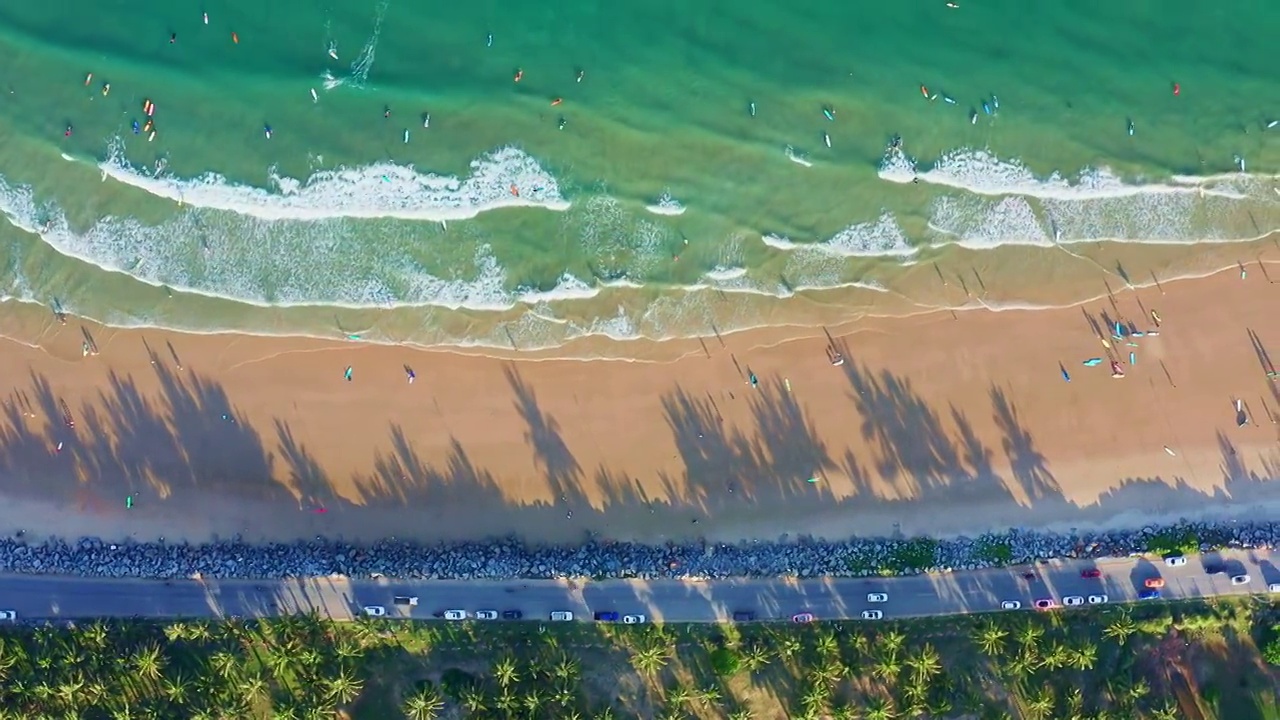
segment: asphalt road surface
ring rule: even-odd
[[[1270,584],[1280,584],[1280,571],[1268,550],[1235,550],[1188,557],[1185,566],[1170,567],[1158,557],[1056,562],[1029,566],[894,578],[758,579],[699,581],[400,581],[321,578],[274,581],[208,580],[116,580],[62,576],[0,575],[0,610],[15,610],[19,622],[100,617],[256,617],[314,610],[341,620],[359,615],[365,606],[384,606],[387,617],[431,618],[445,610],[520,610],[526,619],[548,620],[551,611],[572,611],[576,620],[591,620],[594,612],[611,611],[670,622],[726,620],[738,611],[752,612],[758,620],[790,619],[795,613],[811,612],[817,620],[859,618],[863,609],[881,609],[886,619],[1000,610],[1002,600],[1016,600],[1028,611],[1036,599],[1051,598],[1058,604],[1067,596],[1106,595],[1111,603],[1136,601],[1148,578],[1164,578],[1163,598],[1187,598],[1268,593]],[[418,606],[394,605],[394,596],[418,597]],[[888,594],[887,602],[868,603],[867,595],[875,591]],[[1249,575],[1249,583],[1233,586],[1230,576]],[[1083,570],[1099,569],[1101,578],[1082,578]],[[1034,572],[1035,579],[1023,578],[1025,572]]]

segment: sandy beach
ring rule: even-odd
[[[1266,352],[1280,343],[1273,305],[1280,292],[1264,273],[1235,271],[1122,292],[1074,308],[1031,311],[939,311],[831,328],[760,330],[634,353],[651,361],[567,361],[513,354],[507,358],[316,340],[112,329],[15,303],[6,305],[0,364],[11,386],[4,393],[1,531],[72,537],[202,539],[240,535],[249,540],[309,537],[441,539],[515,535],[533,540],[571,542],[587,536],[652,541],[698,537],[720,540],[812,535],[971,534],[990,529],[1137,526],[1174,517],[1267,515],[1280,506],[1277,442],[1280,396]],[[1112,340],[1115,322],[1145,335]],[[1125,376],[1112,378],[1112,358]],[[828,347],[845,360],[833,365]]]

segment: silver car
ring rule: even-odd
[[[382,617],[386,615],[386,609],[382,606],[366,606],[362,608],[365,615],[373,617]]]
[[[1087,600],[1090,605],[1103,604],[1107,603],[1109,601],[1109,597],[1103,593],[1098,595],[1092,595],[1088,596]]]
[[[864,620],[881,620],[884,616],[882,611],[878,610],[865,610],[861,612],[861,618]]]
[[[1249,584],[1251,581],[1250,575],[1245,574],[1232,576],[1230,580],[1233,586],[1240,586]]]
[[[646,616],[642,614],[631,614],[629,615],[623,615],[622,620],[623,624],[644,624],[647,620]]]
[[[550,614],[550,619],[553,621],[572,621],[574,617],[573,613],[569,611],[555,611]]]
[[[879,592],[867,593],[867,602],[872,603],[883,603],[888,601],[888,595],[885,593]]]
[[[495,610],[477,610],[475,613],[475,618],[479,620],[495,620],[499,618],[499,613]]]
[[[1188,563],[1186,557],[1179,555],[1172,556],[1164,557],[1164,563],[1170,567],[1177,567],[1184,566]]]
[[[1020,601],[1012,600],[1005,600],[1001,602],[1001,609],[1006,610],[1019,610],[1022,606]]]
[[[1077,606],[1084,605],[1086,601],[1084,597],[1080,596],[1067,596],[1062,598],[1062,604],[1065,606]]]
[[[11,622],[16,621],[16,611],[10,610],[0,610],[0,621],[9,621]]]
[[[447,620],[465,620],[467,617],[466,610],[454,609],[444,611],[444,618]]]

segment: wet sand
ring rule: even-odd
[[[1263,273],[1233,271],[1108,295],[1078,307],[1050,310],[942,310],[901,318],[870,318],[830,330],[770,329],[634,350],[648,362],[551,360],[514,353],[508,358],[317,340],[111,329],[67,317],[65,325],[39,309],[6,303],[0,366],[9,380],[0,421],[0,533],[202,540],[239,534],[250,540],[312,537],[443,539],[515,535],[532,540],[571,542],[587,536],[654,541],[694,537],[728,540],[800,535],[972,534],[991,529],[1131,526],[1184,516],[1272,517],[1279,506],[1280,387],[1268,375],[1272,343],[1280,354],[1280,326],[1273,308],[1280,291]],[[1163,319],[1157,335],[1111,342],[1125,378],[1112,378],[1105,338],[1116,321],[1153,331],[1152,309]],[[1237,428],[1237,399],[1248,423]],[[829,344],[845,359],[832,365]]]

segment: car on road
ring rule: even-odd
[[[1161,592],[1157,589],[1145,589],[1140,591],[1138,597],[1141,600],[1146,600],[1161,599]]]
[[[1065,606],[1079,606],[1085,604],[1085,598],[1081,596],[1067,596],[1062,599],[1062,604]]]
[[[1041,610],[1046,610],[1054,608],[1056,605],[1055,601],[1051,598],[1041,598],[1034,601],[1035,608]]]
[[[1087,599],[1088,604],[1092,605],[1108,603],[1109,597],[1104,594],[1100,594],[1096,595],[1089,595]]]
[[[1250,575],[1245,574],[1237,575],[1231,577],[1230,581],[1233,586],[1240,586],[1249,584],[1251,581]]]
[[[373,617],[382,617],[386,615],[386,609],[382,606],[364,606],[362,609],[365,615]]]
[[[646,616],[642,614],[629,614],[623,616],[622,620],[623,624],[644,624],[647,620]]]
[[[574,617],[573,613],[569,611],[554,611],[550,613],[550,621],[572,621]]]
[[[1144,580],[1143,587],[1156,589],[1165,587],[1165,579],[1161,577],[1157,577],[1153,578],[1148,578]]]
[[[497,610],[477,610],[475,613],[475,618],[479,620],[495,620],[499,618],[499,614]]]
[[[615,622],[620,619],[620,615],[615,611],[601,611],[594,613],[594,620],[601,622]]]
[[[747,622],[754,621],[756,617],[755,613],[751,611],[735,611],[732,616],[735,622]]]
[[[10,610],[2,610],[0,613],[0,621],[9,621],[11,622],[16,621],[16,611]]]
[[[1268,585],[1268,591],[1271,593],[1280,593],[1280,583],[1272,583]]]
[[[1012,600],[1005,600],[1001,602],[1001,609],[1006,610],[1019,610],[1022,606],[1020,601]]]
[[[1101,570],[1094,568],[1091,568],[1081,571],[1081,578],[1092,579],[1100,578],[1102,574]]]
[[[507,610],[502,612],[502,618],[505,620],[517,620],[522,619],[523,613],[519,610]]]
[[[883,611],[877,610],[863,610],[860,617],[864,620],[880,620],[884,618]]]
[[[416,606],[419,604],[419,597],[397,596],[392,598],[395,605]]]
[[[467,613],[465,610],[457,609],[452,609],[444,611],[444,618],[448,620],[457,621],[467,619]]]
[[[1179,567],[1184,566],[1188,563],[1186,557],[1181,555],[1171,555],[1163,558],[1165,564],[1170,567]]]
[[[814,621],[815,617],[812,613],[802,612],[803,613],[798,613],[792,616],[792,621],[796,623],[809,623]]]
[[[888,601],[888,596],[886,593],[878,592],[867,593],[867,602],[872,603],[883,603]]]

